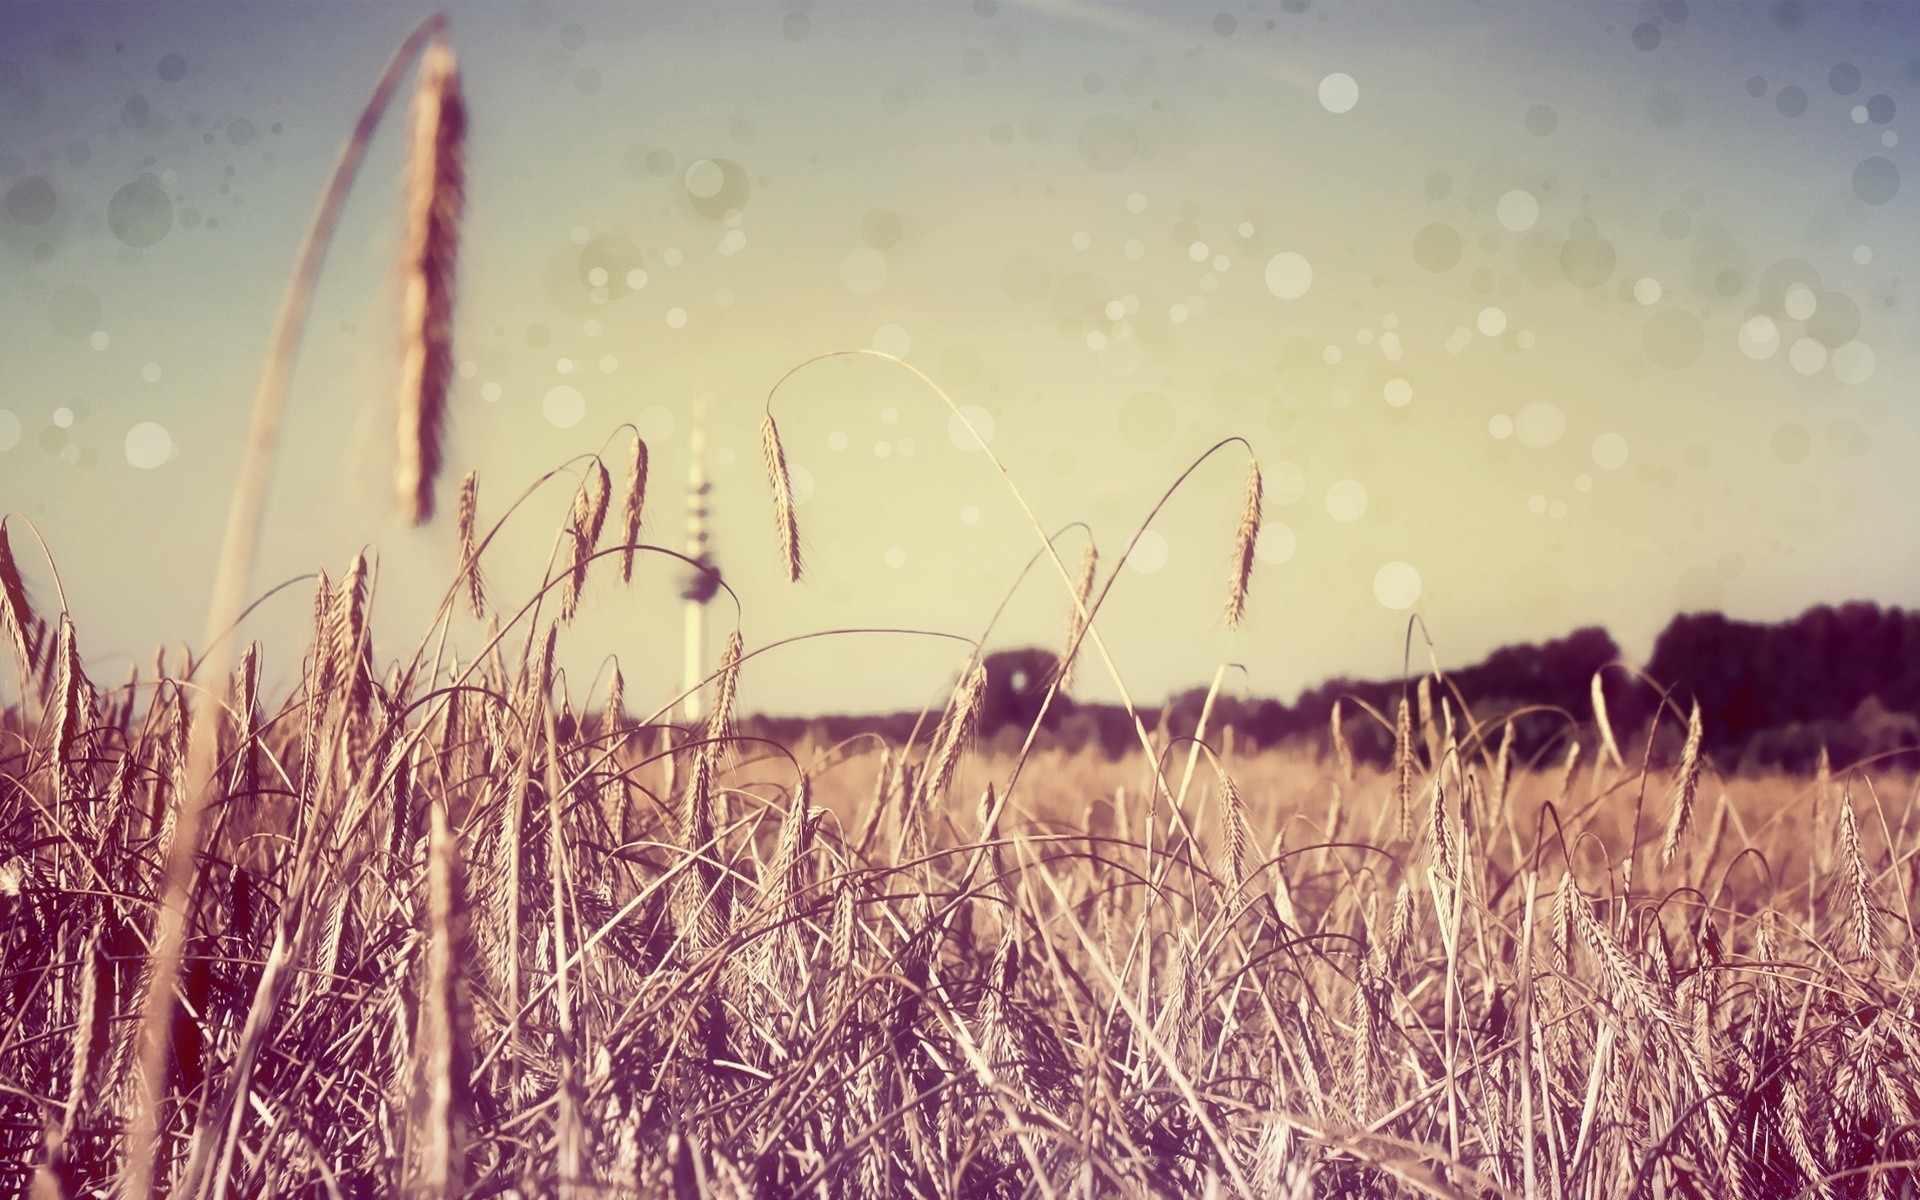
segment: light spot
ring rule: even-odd
[[[1127,561],[1130,568],[1141,574],[1154,574],[1165,566],[1169,557],[1169,547],[1165,538],[1156,531],[1149,529],[1142,533],[1128,554]]]
[[[89,336],[89,343],[95,351],[104,351],[111,345],[111,338],[105,330],[96,330]]]
[[[1788,288],[1784,297],[1784,307],[1787,316],[1794,320],[1805,321],[1813,316],[1817,308],[1817,298],[1813,290],[1803,283],[1796,283]]]
[[[486,381],[481,387],[480,392],[482,399],[490,403],[499,401],[502,394],[502,387],[497,381]]]
[[[0,453],[9,450],[19,443],[22,435],[22,426],[18,417],[11,410],[0,409]]]
[[[967,405],[949,418],[948,431],[950,439],[958,448],[968,451],[980,450],[993,441],[995,427],[994,418],[988,410],[976,405]]]
[[[169,432],[157,423],[143,422],[133,426],[125,436],[124,450],[128,463],[136,468],[149,470],[159,467],[173,456],[175,448]]]
[[[980,519],[980,510],[975,506],[969,505],[963,507],[960,511],[960,518],[965,525],[976,525]]]
[[[1660,300],[1662,293],[1661,283],[1650,277],[1643,277],[1636,281],[1633,287],[1633,294],[1636,302],[1644,306],[1651,306]]]
[[[1353,110],[1359,98],[1358,85],[1354,78],[1348,74],[1336,72],[1324,77],[1318,86],[1318,97],[1322,106],[1330,113],[1343,114]]]
[[[1863,244],[1855,247],[1852,253],[1853,261],[1858,265],[1864,266],[1871,264],[1873,257],[1873,250],[1868,246]]]
[[[1311,265],[1305,257],[1296,252],[1288,251],[1274,256],[1267,265],[1265,271],[1265,281],[1270,291],[1279,298],[1286,300],[1297,299],[1305,294],[1311,285],[1313,276]]]
[[[633,268],[627,272],[625,280],[629,290],[638,291],[644,289],[648,280],[648,275],[643,269]]]
[[[1889,202],[1897,195],[1900,185],[1900,173],[1895,164],[1885,157],[1873,157],[1860,161],[1852,173],[1852,184],[1855,194],[1868,204],[1879,205]]]
[[[1739,347],[1746,356],[1757,361],[1768,359],[1777,352],[1781,343],[1780,330],[1772,318],[1764,314],[1757,314],[1742,325],[1737,338]]]
[[[1515,423],[1512,417],[1506,414],[1496,414],[1489,420],[1488,427],[1489,435],[1498,440],[1504,440],[1513,436],[1515,429]]]
[[[806,505],[815,493],[816,481],[812,472],[801,463],[789,463],[789,485],[796,505]],[[723,451],[723,460],[732,461],[724,456],[732,454],[731,450]]]
[[[881,459],[889,458],[893,452],[893,447],[891,443],[882,439],[874,444],[874,454],[876,458]]]
[[[1802,337],[1794,342],[1789,351],[1789,362],[1797,373],[1809,376],[1818,373],[1826,364],[1828,357],[1828,350],[1823,344],[1811,337]]]
[[[849,441],[847,433],[837,430],[830,433],[826,440],[829,449],[835,452],[842,452],[847,448]]]
[[[1263,562],[1277,565],[1289,561],[1295,554],[1297,547],[1297,536],[1289,526],[1281,522],[1267,521],[1260,528],[1256,545],[1256,557]]]
[[[903,327],[897,324],[889,324],[879,327],[874,333],[871,344],[873,349],[897,358],[904,358],[911,350],[911,337]]]
[[[1805,460],[1811,450],[1811,436],[1804,426],[1788,422],[1776,428],[1770,439],[1770,449],[1776,459],[1784,464],[1796,464]]]
[[[162,368],[156,363],[148,363],[143,366],[141,374],[144,381],[150,384],[158,382],[162,376]]]
[[[542,403],[543,413],[551,424],[559,428],[570,428],[581,422],[585,412],[585,397],[577,388],[563,384],[551,389],[545,396]]]
[[[1496,215],[1501,226],[1512,232],[1523,232],[1533,227],[1539,216],[1539,205],[1537,199],[1527,191],[1516,189],[1504,194],[1496,204]]]
[[[899,547],[892,547],[885,553],[885,563],[889,568],[898,569],[904,567],[906,560],[905,551]]]
[[[1616,433],[1602,433],[1591,445],[1591,456],[1595,464],[1603,470],[1616,470],[1625,464],[1629,455],[1629,447],[1624,437]]]
[[[1406,379],[1397,377],[1388,381],[1383,389],[1384,399],[1388,405],[1396,408],[1408,406],[1413,396],[1412,386]]]
[[[689,165],[686,172],[685,185],[689,194],[697,199],[710,199],[719,194],[725,183],[725,171],[719,164],[709,159],[701,159]]]
[[[1354,480],[1341,480],[1332,485],[1326,493],[1325,502],[1328,513],[1336,520],[1349,523],[1360,520],[1366,513],[1368,505],[1368,493],[1364,486]]]
[[[1264,486],[1266,497],[1276,504],[1284,506],[1298,502],[1305,494],[1306,478],[1302,469],[1292,462],[1278,461],[1263,468]]]
[[[54,425],[63,429],[72,427],[74,415],[70,407],[60,406],[55,409],[52,415]]]
[[[1417,570],[1407,563],[1396,561],[1382,565],[1376,573],[1373,583],[1373,589],[1377,600],[1387,609],[1395,611],[1405,610],[1417,602],[1422,590],[1422,580]]]
[[[1566,428],[1566,418],[1564,412],[1556,405],[1549,402],[1536,402],[1521,409],[1514,420],[1514,432],[1522,444],[1537,449],[1552,445],[1564,435]]]
[[[687,323],[688,317],[684,308],[674,307],[669,309],[665,315],[665,321],[669,328],[677,330],[684,328]]]
[[[1831,361],[1835,377],[1848,384],[1862,384],[1872,377],[1875,367],[1875,357],[1870,345],[1857,341],[1849,341],[1833,350]]]
[[[1135,192],[1128,196],[1125,203],[1127,209],[1130,213],[1139,214],[1144,213],[1148,206],[1148,199],[1143,193]]]
[[[1481,310],[1477,319],[1477,327],[1482,334],[1490,337],[1502,335],[1507,327],[1507,316],[1499,307],[1488,307]]]
[[[616,357],[611,355],[604,355],[599,361],[599,366],[603,374],[611,375],[617,372],[618,366],[618,361]]]

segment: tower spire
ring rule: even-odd
[[[710,486],[705,463],[707,420],[711,393],[704,393],[696,399],[691,423],[688,480],[686,556],[700,566],[688,569],[686,583],[681,592],[684,603],[684,714],[689,721],[698,721],[704,710],[701,685],[706,676],[706,607],[718,590],[718,573],[710,558],[707,527]]]

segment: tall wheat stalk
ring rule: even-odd
[[[301,247],[278,312],[252,414],[214,580],[205,641],[207,678],[225,679],[230,672],[235,649],[228,633],[237,624],[254,564],[272,464],[288,386],[318,276],[369,143],[407,69],[428,42],[445,28],[445,18],[437,13],[421,22],[403,41],[382,72],[356,126],[344,144]],[[204,802],[217,765],[219,706],[203,703],[193,714],[185,785],[172,798],[173,835],[164,863],[149,982],[137,1032],[140,1053],[137,1078],[142,1095],[134,1106],[120,1182],[120,1194],[130,1200],[153,1195],[160,1116],[181,956],[188,932],[187,900],[193,885]]]

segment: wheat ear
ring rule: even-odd
[[[788,464],[775,422],[769,412],[763,419],[761,431],[763,456],[773,496],[777,531],[780,538],[784,565],[790,582],[797,582],[801,576],[802,566],[798,536],[797,520]]]
[[[402,312],[404,343],[401,370],[396,487],[402,519],[417,526],[431,518],[434,508],[433,485],[441,463],[443,428],[452,369],[451,332],[452,294],[458,237],[464,194],[464,143],[466,120],[454,51],[443,42],[435,42],[423,54],[414,102],[410,174],[406,200],[406,232],[402,255],[403,285]]]
[[[1671,814],[1662,849],[1662,865],[1670,865],[1690,825],[1701,772],[1700,762],[1702,727],[1699,705],[1695,700],[1691,710],[1679,771],[1679,776]]]
[[[647,444],[636,434],[630,451],[628,483],[623,499],[621,537],[621,579],[623,584],[631,581],[642,517],[649,467],[650,454]]]
[[[1065,692],[1071,688],[1079,645],[1085,633],[1090,612],[1089,606],[1097,573],[1098,555],[1096,547],[1090,540],[1083,552],[1076,584],[1075,603],[1069,614],[1066,640],[1058,677],[1058,691]]]
[[[1250,462],[1240,522],[1237,528],[1229,577],[1229,588],[1226,606],[1226,620],[1229,629],[1238,629],[1244,614],[1246,597],[1250,581],[1262,514],[1263,482],[1257,462]]]

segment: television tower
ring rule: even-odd
[[[703,716],[702,684],[706,677],[706,607],[719,590],[719,574],[710,557],[707,530],[709,496],[711,491],[705,463],[707,418],[710,396],[707,392],[696,399],[691,425],[688,483],[688,515],[686,556],[699,566],[687,568],[681,595],[684,603],[684,714],[689,722],[696,722]]]

